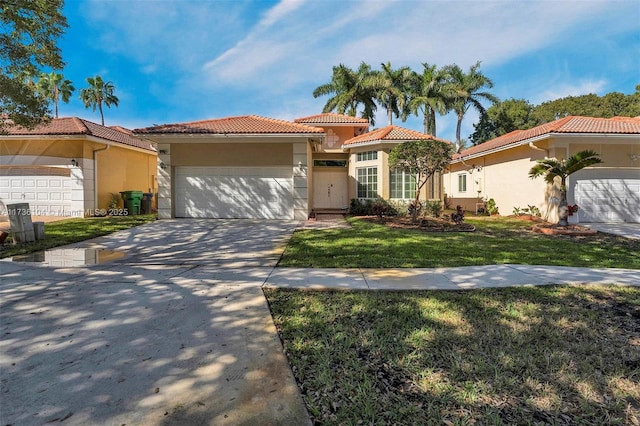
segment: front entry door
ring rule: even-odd
[[[347,170],[333,171],[323,171],[314,171],[313,176],[314,209],[337,209],[348,208],[347,191]]]

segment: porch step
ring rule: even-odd
[[[310,215],[310,218],[314,218],[318,219],[318,217],[334,216],[338,215],[343,216],[347,214],[347,210],[345,209],[333,209],[328,208],[324,209],[313,209]]]

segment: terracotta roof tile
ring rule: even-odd
[[[298,123],[311,124],[352,124],[369,125],[369,121],[364,118],[360,118],[342,114],[330,113],[324,113],[295,119],[294,122]]]
[[[391,125],[383,128],[377,129],[350,139],[344,142],[343,146],[362,144],[386,142],[397,142],[413,140],[438,140],[448,142],[448,141],[423,133],[408,129],[393,125]]]
[[[608,134],[640,134],[640,118],[622,117],[605,118],[574,116],[568,116],[527,130],[517,130],[464,150],[454,158],[464,157],[477,154],[495,149],[500,148],[545,135],[550,135],[555,133]]]
[[[64,118],[55,118],[51,120],[46,124],[38,126],[30,130],[20,126],[10,127],[6,129],[8,134],[14,136],[28,135],[39,136],[70,135],[83,135],[92,136],[102,139],[155,152],[156,150],[150,142],[142,140],[134,136],[129,130],[119,126],[109,127],[104,126],[76,117],[66,117]]]
[[[311,134],[320,134],[325,133],[323,129],[287,121],[251,115],[241,116],[173,124],[166,124],[133,130],[137,134],[298,134],[302,133]]]

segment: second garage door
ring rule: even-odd
[[[575,187],[575,200],[579,207],[579,217],[581,222],[621,222],[640,223],[640,179],[628,178],[585,178],[577,180]]]
[[[288,167],[176,167],[174,176],[175,182],[174,186],[175,216],[187,218],[250,218],[273,219],[294,219],[293,202],[293,186],[292,169]]]
[[[62,215],[71,211],[71,201],[72,197],[70,171],[65,168],[43,167],[15,167],[0,170],[0,202],[5,205],[16,203],[28,203],[32,215]]]

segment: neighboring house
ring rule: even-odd
[[[429,138],[431,136],[393,126],[367,133],[369,126],[368,120],[337,114],[325,113],[297,119],[293,122],[249,115],[184,123],[162,125],[133,130],[135,133],[157,143],[159,152],[159,189],[158,208],[159,218],[186,217],[219,218],[262,218],[306,220],[314,211],[346,209],[351,198],[397,197],[411,199],[409,178],[397,173],[391,177],[387,164],[388,151],[395,145],[409,140]],[[391,178],[395,186],[392,192]]]
[[[52,119],[49,123],[30,130],[19,127],[9,127],[6,134],[0,134],[0,209],[6,211],[6,204],[29,202],[32,215],[59,215],[81,217],[93,215],[96,209],[107,209],[113,192],[118,195],[120,191],[131,190],[156,193],[157,152],[150,142],[137,138],[128,130],[121,127],[110,128],[79,118],[71,117]]]
[[[640,117],[633,118],[627,117],[601,118],[569,116],[528,130],[518,130],[464,150],[455,156],[447,173],[443,176],[445,192],[452,205],[461,204],[468,210],[474,210],[479,202],[490,198],[494,199],[501,215],[510,215],[515,207],[526,208],[529,204],[538,207],[544,216],[553,221],[557,220],[556,208],[559,200],[558,182],[552,186],[545,183],[543,178],[529,179],[528,172],[538,159],[551,158],[563,159],[580,151],[589,149],[598,152],[603,162],[584,169],[569,176],[567,184],[567,196],[569,204],[578,204],[578,214],[569,218],[571,222],[640,222]]]

